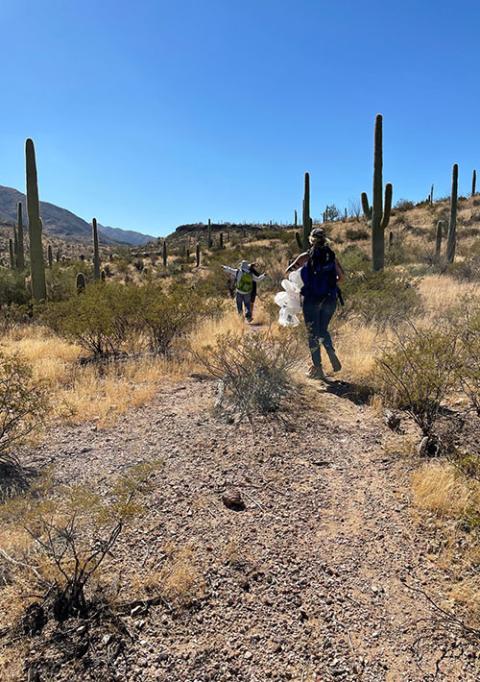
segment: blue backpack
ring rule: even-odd
[[[328,297],[333,297],[335,301],[338,293],[337,284],[337,275],[335,258],[335,254],[328,247],[317,250],[312,250],[309,255],[309,259],[305,265],[300,269],[303,285],[301,293],[306,299],[319,301]]]

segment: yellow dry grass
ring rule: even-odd
[[[424,465],[412,474],[412,487],[415,503],[417,507],[442,516],[460,516],[467,512],[478,496],[478,492],[473,485],[463,477],[459,473],[451,464],[444,462],[435,462]]]
[[[419,286],[419,290],[425,306],[427,319],[431,319],[433,316],[437,315],[458,304],[463,297],[476,297],[480,296],[480,288],[478,284],[467,282],[461,282],[447,275],[429,275],[421,279]]]

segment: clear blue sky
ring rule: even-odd
[[[24,189],[24,139],[30,135],[36,144],[41,199],[62,205],[88,220],[95,215],[102,224],[165,235],[180,223],[204,220],[290,220],[294,209],[301,209],[304,170],[311,172],[313,215],[320,215],[327,202],[343,208],[363,190],[371,191],[373,123],[376,112],[384,113],[384,179],[394,183],[394,198],[423,198],[434,181],[437,194],[448,195],[452,163],[460,163],[460,191],[467,193],[473,168],[480,168],[480,51],[479,47],[480,3],[476,0],[370,0],[32,0],[3,0],[1,4],[2,98],[0,124],[0,184]]]

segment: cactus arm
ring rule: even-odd
[[[393,187],[391,183],[387,183],[385,187],[385,195],[383,216],[381,228],[385,230],[389,223],[391,211],[393,192]]]
[[[361,196],[361,200],[362,208],[364,215],[367,219],[371,219],[371,209],[369,203],[368,196],[366,192],[362,192]]]

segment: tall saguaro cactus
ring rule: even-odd
[[[22,210],[22,204],[19,202],[17,205],[17,217],[16,236],[17,240],[16,261],[18,271],[23,271],[25,267],[24,237],[23,221]]]
[[[33,298],[37,301],[41,301],[46,299],[46,292],[45,269],[42,241],[42,222],[40,216],[40,211],[34,143],[31,139],[27,139],[25,148],[26,156],[27,209],[29,224],[30,256],[30,261],[32,284],[32,292]]]
[[[476,194],[476,170],[473,170],[472,177],[472,196],[473,198]]]
[[[297,210],[295,208],[294,213],[294,226],[296,230],[298,223],[298,221]]]
[[[436,234],[435,255],[435,261],[437,264],[440,260],[441,254],[441,250],[443,234],[445,227],[445,221],[441,220],[437,222]]]
[[[14,242],[10,237],[9,239],[9,252],[10,266],[12,270],[15,269],[15,259]]]
[[[211,220],[209,217],[208,222],[208,227],[207,240],[208,248],[211,248],[212,246],[212,231]]]
[[[370,208],[367,195],[363,192],[361,197],[363,210],[367,219],[371,220],[371,225],[372,235],[371,239],[372,247],[372,263],[374,271],[382,270],[384,266],[385,244],[385,230],[389,223],[392,202],[393,190],[392,184],[388,183],[385,187],[385,197],[383,201],[383,118],[381,114],[377,114],[375,122],[374,141],[374,163],[373,186],[373,196],[372,207]]]
[[[311,230],[310,207],[310,177],[308,172],[305,172],[304,181],[304,188],[303,211],[303,248],[307,249],[309,245],[309,237]]]
[[[196,267],[199,268],[201,263],[201,251],[200,242],[197,242],[196,245]]]
[[[96,218],[92,218],[92,233],[94,253],[93,258],[93,272],[95,281],[100,281],[100,261],[99,246],[98,233],[97,222]]]
[[[167,247],[167,243],[165,239],[164,239],[162,247],[162,255],[163,265],[166,269],[167,265],[168,257]]]
[[[53,265],[53,252],[51,244],[49,244],[47,248],[47,255],[49,268],[52,269]]]
[[[455,258],[457,231],[457,214],[458,192],[458,164],[454,164],[452,171],[452,184],[450,210],[450,217],[448,229],[447,246],[447,260],[449,263],[453,263]]]

